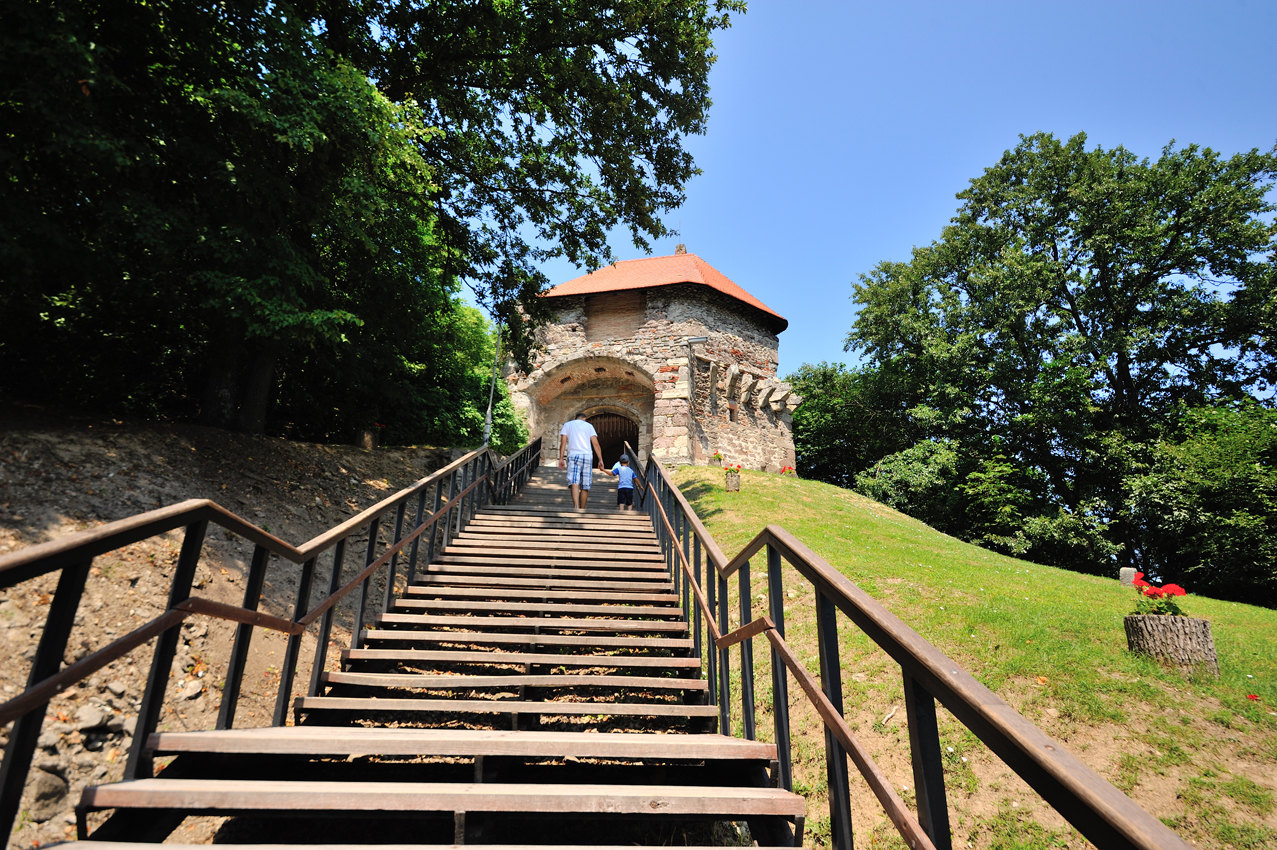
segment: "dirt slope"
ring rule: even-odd
[[[250,437],[197,426],[77,419],[0,400],[0,554],[190,498],[209,498],[292,544],[302,543],[449,462],[451,451],[417,447],[368,450]],[[149,646],[121,659],[52,701],[11,847],[33,847],[73,836],[73,808],[84,785],[120,776],[126,758],[151,656]],[[141,625],[164,610],[169,580],[182,541],[175,533],[95,560],[65,660],[69,662]],[[161,727],[197,729],[213,728],[233,626],[223,621],[193,617],[185,623]],[[0,701],[21,693],[56,581],[51,575],[0,591]],[[210,531],[196,578],[196,595],[239,605],[251,549],[216,528]],[[260,631],[254,640],[237,727],[267,725],[273,708],[283,641],[278,634]],[[260,607],[288,617],[295,603],[296,567],[273,561]],[[215,824],[195,823],[180,838],[197,841],[206,838]],[[302,644],[302,689],[314,641]],[[345,643],[350,617],[339,621],[333,642]],[[326,587],[328,563],[321,558],[318,584]],[[0,732],[0,744],[7,743],[8,728]]]

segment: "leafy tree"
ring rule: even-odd
[[[450,372],[458,364],[439,344],[466,322],[455,309],[462,277],[509,331],[507,349],[524,358],[543,280],[532,264],[556,253],[589,265],[609,258],[605,232],[626,225],[637,241],[666,233],[659,215],[681,202],[683,185],[696,171],[681,138],[704,128],[712,34],[742,2],[700,2],[479,2],[127,2],[107,7],[78,0],[14,4],[0,33],[0,311],[0,372],[9,391],[38,397],[59,396],[96,406],[201,416],[207,421],[253,430],[289,428],[326,432],[374,416],[389,394],[440,409],[401,414],[415,435],[466,432]],[[285,406],[269,419],[275,397]]]
[[[437,206],[441,238],[449,249],[447,269],[469,280],[484,303],[493,304],[508,327],[521,326],[516,303],[536,316],[541,304],[533,297],[546,281],[534,264],[550,256],[564,256],[578,265],[595,267],[611,260],[607,231],[624,226],[639,248],[668,233],[660,215],[682,204],[684,183],[698,172],[681,139],[704,131],[708,107],[708,74],[715,59],[710,36],[746,7],[743,0],[670,0],[657,4],[641,0],[535,0],[523,3],[488,0],[481,2],[388,3],[374,19],[382,40],[373,73],[393,100],[412,98],[422,107],[428,124],[441,129],[421,149],[438,176]],[[351,17],[337,26],[330,17],[329,29],[356,39],[365,23]],[[526,359],[527,338],[515,334],[515,354]]]
[[[793,415],[793,429],[798,468],[803,476],[850,488],[857,474],[884,456],[908,447],[913,429],[904,413],[906,406],[880,374],[872,370],[853,370],[842,364],[821,363],[814,366],[806,364],[786,379],[805,400]]]
[[[911,515],[942,531],[952,532],[958,527],[960,504],[956,499],[959,476],[957,445],[950,439],[922,441],[880,460],[873,467],[856,475],[856,489],[874,499]]]
[[[426,131],[414,109],[389,103],[353,65],[324,48],[305,18],[279,6],[125,3],[106,11],[76,1],[23,5],[3,70],[14,157],[6,161],[1,225],[11,270],[3,358],[18,389],[36,393],[58,390],[91,403],[189,411],[199,405],[206,421],[262,431],[279,358],[304,349],[347,344],[346,330],[383,317],[379,305],[412,299],[447,300],[456,286],[435,270],[439,251],[430,231],[429,173],[415,146]],[[58,367],[68,357],[85,365],[83,372]]]
[[[1025,534],[1026,511],[1031,507],[1030,489],[1023,469],[1003,453],[997,452],[970,471],[959,486],[965,509],[963,531],[971,540],[989,548],[1017,555],[1024,555],[1032,546]]]
[[[1253,151],[1225,158],[1208,149],[1167,147],[1157,161],[1140,160],[1124,149],[1087,149],[1084,134],[1062,142],[1049,135],[1027,136],[958,196],[964,202],[938,242],[914,250],[910,263],[883,262],[862,277],[855,290],[860,310],[846,343],[866,357],[869,370],[891,375],[905,390],[910,416],[928,440],[953,440],[960,458],[963,534],[1040,559],[1089,571],[1111,571],[1113,555],[1159,575],[1159,569],[1143,561],[1144,544],[1125,507],[1127,477],[1144,468],[1156,440],[1174,435],[1176,410],[1270,393],[1274,368],[1271,314],[1259,309],[1272,304],[1274,231],[1267,194],[1277,175],[1277,156]]]
[[[1129,507],[1140,535],[1145,560],[1156,567],[1155,577],[1195,588],[1199,592],[1277,606],[1277,412],[1249,401],[1233,406],[1184,409],[1178,435],[1158,441],[1148,471],[1128,478]]]

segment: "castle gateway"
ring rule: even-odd
[[[532,434],[545,437],[544,455],[548,463],[557,457],[559,428],[583,411],[598,431],[607,464],[612,465],[627,440],[643,460],[649,457],[667,465],[716,463],[712,456],[720,451],[726,464],[771,471],[794,465],[792,412],[801,399],[777,378],[779,334],[788,322],[699,257],[680,248],[676,255],[623,261],[552,288],[543,297],[549,300],[556,319],[539,331],[532,372],[507,374],[514,405],[524,413]]]

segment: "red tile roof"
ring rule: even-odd
[[[573,296],[689,283],[707,286],[759,310],[768,316],[778,334],[787,327],[787,320],[782,317],[695,254],[686,253],[659,257],[652,257],[622,261],[556,286],[544,293],[544,297]]]

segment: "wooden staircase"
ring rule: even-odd
[[[190,813],[232,816],[217,840],[237,843],[461,845],[715,845],[741,842],[741,822],[760,845],[792,846],[801,842],[804,800],[774,785],[775,746],[721,735],[681,609],[646,513],[616,511],[610,481],[597,481],[589,510],[574,511],[559,472],[546,467],[533,477],[513,504],[484,508],[341,659],[341,670],[322,674],[318,693],[295,700],[295,726],[191,733],[161,732],[148,739],[151,755],[176,757],[158,776],[85,789],[80,806],[82,834],[90,812],[112,810],[109,818],[88,837],[101,842],[160,841]]]

